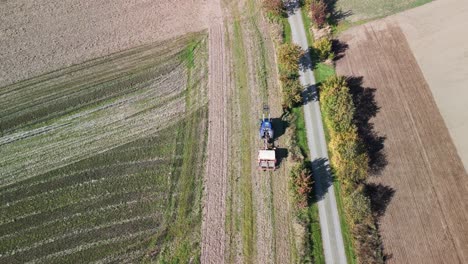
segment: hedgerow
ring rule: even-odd
[[[347,222],[350,226],[358,263],[383,263],[383,259],[382,244],[375,224],[376,220],[372,214],[370,199],[364,194],[364,186],[368,175],[369,165],[368,167],[369,159],[366,150],[357,133],[357,128],[354,122],[355,107],[345,78],[337,76],[330,76],[327,80],[322,83],[320,87],[320,91],[321,109],[323,113],[326,127],[330,133],[329,150],[331,154],[330,161],[336,175],[340,181],[344,200],[344,210]]]

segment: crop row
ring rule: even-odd
[[[143,168],[143,172],[122,181],[118,181],[120,175],[126,176],[126,169],[117,170],[113,173],[103,170],[94,170],[89,172],[96,173],[95,178],[109,180],[101,182],[97,181],[91,189],[85,183],[81,186],[69,185],[75,188],[61,190],[57,189],[58,193],[67,197],[63,202],[57,197],[44,198],[31,200],[34,204],[25,208],[27,213],[29,208],[44,208],[45,211],[28,219],[29,224],[40,225],[47,222],[42,220],[54,221],[55,217],[47,217],[47,215],[60,216],[68,216],[74,211],[78,216],[71,219],[59,220],[52,225],[47,225],[43,228],[33,228],[29,231],[16,233],[13,237],[7,235],[4,240],[0,240],[2,252],[6,260],[10,258],[10,254],[15,249],[20,251],[24,250],[22,256],[38,257],[48,253],[57,252],[61,245],[65,245],[68,249],[73,243],[67,241],[77,241],[77,245],[96,237],[95,232],[88,238],[85,233],[80,233],[79,230],[85,230],[95,225],[103,225],[119,219],[127,219],[131,217],[137,217],[153,210],[159,210],[161,214],[167,212],[167,204],[170,199],[176,199],[175,206],[179,205],[179,179],[181,160],[180,155],[176,155],[177,152],[184,153],[185,144],[169,144],[173,147],[174,157],[165,167],[158,162],[145,173]],[[99,209],[112,201],[116,200],[114,195],[121,192],[126,193],[133,190],[135,195],[125,197],[123,201],[133,199],[138,202],[111,209],[103,212]],[[95,166],[107,161],[102,156],[108,157],[110,161],[113,156],[111,151],[83,161],[83,166]],[[184,130],[191,127],[183,121],[181,125],[167,129],[177,136],[177,141],[185,140]],[[2,231],[13,232],[20,230],[15,224],[9,229],[7,225],[2,227]],[[94,196],[98,196],[96,203],[88,203],[84,197]],[[130,144],[125,145],[135,151],[142,150]],[[113,195],[104,200],[105,196],[99,196],[100,192]],[[126,154],[127,160],[136,160],[135,156]],[[114,149],[118,153],[123,153],[124,147]],[[79,165],[75,164],[69,168],[76,169],[83,168]],[[146,144],[152,140],[147,139],[141,140],[141,144]],[[70,179],[74,182],[74,177],[58,178],[58,180]],[[64,209],[71,210],[64,214],[58,213]],[[137,162],[129,166],[142,167]],[[50,186],[54,186],[54,180],[47,182]],[[154,144],[152,148],[158,148],[160,144]],[[45,219],[39,219],[35,216],[45,216]],[[87,210],[95,211],[91,214],[87,214]],[[55,204],[61,204],[58,208],[54,209]],[[108,243],[108,247],[112,248],[113,243]],[[17,203],[12,208],[19,208]],[[144,157],[148,158],[149,150]],[[74,205],[75,200],[81,201]],[[126,162],[124,158],[119,162]],[[100,239],[109,239],[107,236]],[[70,233],[73,229],[76,233]],[[164,192],[168,189],[173,191]],[[60,170],[65,171],[66,167]],[[155,150],[155,154],[160,154]],[[93,159],[96,163],[92,164]],[[190,172],[186,172],[190,176]]]
[[[38,102],[70,99],[70,108],[49,109],[52,115],[32,117],[32,121],[16,119],[20,123],[9,126],[0,139],[0,167],[0,199],[0,263],[37,263],[117,262],[159,258],[157,252],[176,256],[180,254],[195,259],[199,258],[202,184],[207,133],[207,85],[206,40],[204,36],[195,38],[190,43],[168,49],[170,54],[157,59],[154,50],[142,48],[129,54],[134,60],[121,67],[105,60],[90,62],[90,68],[79,66],[65,70],[71,79],[59,72],[25,81],[32,87],[42,87],[44,95]],[[0,99],[28,94],[28,85],[18,84],[0,92]],[[121,69],[126,73],[108,80],[109,68]],[[22,106],[34,106],[34,101],[26,95],[23,100],[32,102],[20,105],[16,113],[26,113]],[[83,76],[89,77],[89,90],[83,86]],[[44,91],[58,92],[50,98]],[[88,75],[100,67],[95,76]],[[74,94],[68,84],[77,88]],[[42,96],[31,91],[28,95]],[[52,79],[50,86],[44,84]],[[64,88],[56,83],[66,84]]]

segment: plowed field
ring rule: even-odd
[[[468,178],[454,145],[425,80],[400,28],[390,20],[383,20],[356,27],[344,33],[340,39],[349,45],[346,55],[337,64],[338,74],[363,78],[363,88],[375,88],[375,99],[380,109],[372,121],[378,134],[385,136],[384,147],[388,164],[383,169],[380,176],[371,179],[371,181],[392,188],[395,192],[380,222],[380,228],[386,253],[390,263],[468,263]]]

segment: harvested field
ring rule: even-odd
[[[89,60],[160,40],[164,40],[190,32],[197,32],[206,28],[205,15],[210,9],[209,1],[199,0],[175,0],[165,1],[131,0],[107,0],[103,1],[85,0],[78,1],[70,0],[57,1],[51,0],[36,1],[21,0],[17,1],[0,1],[0,81],[0,87],[22,80]]]
[[[22,263],[30,261],[41,263],[111,262],[132,262],[146,260],[185,262],[200,257],[201,200],[207,129],[207,49],[206,33],[202,32],[143,46],[36,77],[0,89],[0,129],[1,133],[0,142],[0,263]]]
[[[229,67],[229,57],[223,24],[214,24],[210,26],[209,33],[209,68],[210,72],[209,91],[209,126],[207,168],[204,183],[203,217],[202,230],[201,259],[202,263],[223,263],[225,260],[226,242],[225,220],[226,216],[227,176],[228,151],[229,147],[228,143],[227,112],[228,92],[231,86],[231,81]]]
[[[339,74],[358,78],[363,76],[362,86],[368,103],[375,97],[379,110],[371,120],[377,133],[385,138],[384,142],[387,165],[381,169],[380,177],[372,177],[371,182],[382,185],[381,190],[386,190],[394,194],[389,203],[381,205],[379,210],[383,215],[380,221],[380,229],[389,263],[468,263],[468,177],[422,73],[402,32],[397,23],[387,19],[356,27],[344,33],[340,39],[349,45],[345,55],[337,64],[337,70]]]
[[[350,21],[354,22],[362,20],[369,20],[378,18],[386,16],[419,6],[434,0],[371,0],[373,1],[365,0],[338,0],[329,2],[334,3],[335,10],[340,10],[342,18],[345,18]]]
[[[275,53],[270,36],[267,22],[261,14],[259,1],[250,0],[239,2],[232,1],[229,6],[230,17],[227,23],[227,43],[232,55],[231,68],[234,84],[228,92],[229,136],[228,189],[226,205],[227,210],[226,217],[226,263],[299,263],[301,243],[295,243],[301,240],[300,228],[297,228],[288,190],[289,166],[286,156],[288,147],[284,134],[285,125],[282,120],[281,98],[276,73]],[[258,137],[258,128],[262,113],[263,104],[269,104],[275,128],[278,137],[276,143],[279,148],[277,153],[281,158],[280,168],[273,172],[258,171],[256,162],[258,151],[262,146],[262,142]]]

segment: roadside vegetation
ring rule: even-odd
[[[1,89],[0,140],[0,198],[2,202],[0,209],[0,263],[24,263],[29,261],[41,263],[124,262],[198,263],[200,255],[201,201],[207,129],[207,63],[206,33],[202,32],[159,43],[147,45],[34,78]]]
[[[310,25],[311,38],[313,45],[312,57],[315,66],[314,71],[319,90],[320,104],[325,127],[331,166],[337,181],[335,188],[338,194],[337,201],[340,212],[342,228],[348,260],[352,263],[383,263],[384,259],[381,240],[377,228],[377,220],[371,212],[371,202],[365,191],[366,187],[366,180],[369,174],[369,160],[366,147],[359,135],[355,120],[355,107],[346,77],[336,76],[333,61],[336,55],[333,50],[332,28],[336,26],[337,22],[334,18],[334,6],[330,6],[323,0],[307,0],[304,6],[307,15],[303,19],[308,20],[305,24]]]
[[[275,45],[277,52],[279,79],[283,95],[282,103],[285,119],[288,123],[288,129],[287,129],[289,153],[288,158],[292,165],[289,175],[290,194],[294,203],[297,219],[297,221],[305,227],[306,233],[302,240],[304,252],[301,252],[300,263],[324,263],[324,259],[317,204],[315,202],[313,190],[313,177],[310,167],[310,161],[308,157],[308,150],[305,126],[302,107],[302,91],[304,89],[299,80],[299,60],[305,54],[299,46],[292,43],[291,30],[287,18],[287,14],[284,8],[282,1],[270,0],[263,0],[264,8],[268,18],[269,18],[272,37],[275,41]],[[284,10],[281,12],[276,11],[280,8]]]

